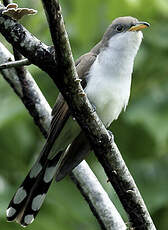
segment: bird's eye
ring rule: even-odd
[[[117,32],[122,32],[124,30],[124,26],[120,25],[116,25],[118,26],[116,28]]]

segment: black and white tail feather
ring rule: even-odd
[[[45,198],[47,192],[55,175],[56,167],[58,161],[62,152],[60,152],[51,160],[47,160],[43,162],[36,161],[36,162],[15,194],[10,203],[7,210],[7,220],[10,221],[16,220],[19,223],[24,227],[32,223],[38,213],[43,202]],[[42,164],[43,163],[43,167],[41,166]]]
[[[90,151],[90,146],[86,136],[82,131],[74,140],[71,145],[68,145],[65,151],[61,151],[56,154],[52,159],[49,159],[46,151],[42,151],[40,156],[32,168],[29,172],[25,179],[15,194],[10,203],[7,210],[7,220],[10,221],[14,221],[14,220],[20,224],[25,227],[33,222],[41,207],[44,201],[47,192],[49,188],[54,177],[56,181],[60,181],[76,167],[86,156]],[[43,150],[46,150],[45,145]],[[50,151],[50,147],[48,150]]]

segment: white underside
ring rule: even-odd
[[[134,60],[142,39],[142,32],[126,32],[123,34],[118,34],[111,38],[108,48],[104,48],[106,49],[98,55],[96,60],[90,70],[89,75],[88,82],[85,91],[91,103],[96,107],[96,111],[102,121],[107,128],[113,120],[117,119],[122,110],[126,108],[130,96],[131,78],[133,67]]]

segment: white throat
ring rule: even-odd
[[[96,108],[96,110],[100,118],[106,127],[110,125],[113,120],[117,119],[121,111],[126,108],[129,99],[130,93],[131,81],[131,77],[133,69],[134,60],[140,45],[143,37],[142,32],[131,32],[130,31],[114,35],[109,41],[108,46],[104,48],[97,57],[89,72],[88,81],[85,91],[90,101]]]

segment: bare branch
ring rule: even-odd
[[[85,198],[102,227],[102,229],[107,229],[119,230],[117,229],[125,230],[126,228],[125,224],[114,206],[109,198],[107,194],[103,189],[91,170],[84,160],[74,171],[72,174],[72,180],[77,184],[78,188],[82,194]],[[51,109],[38,87],[28,71],[26,71],[26,78],[21,82],[14,68],[10,68],[12,69],[2,70],[1,72],[3,76],[8,82],[14,90],[24,103],[26,107],[29,111],[34,119],[39,119],[38,125],[43,132],[44,135],[46,136],[51,120]],[[5,62],[10,59],[13,60],[13,57],[7,49],[0,43],[0,63]],[[27,100],[23,100],[24,97],[27,97],[27,95],[30,95],[29,101]],[[99,204],[96,203],[97,200],[99,200]],[[96,193],[95,191],[93,188],[96,188]],[[28,105],[31,104],[31,107]]]
[[[35,122],[46,137],[51,118],[51,109],[48,103],[41,92],[39,88],[32,77],[28,71],[25,71],[25,74],[20,80],[15,69],[11,68],[12,69],[7,69],[1,70],[1,72],[3,76],[8,82],[14,90],[16,93],[21,99],[33,118]],[[13,56],[10,53],[0,42],[0,63],[8,62],[10,58],[10,60],[14,60]]]
[[[15,60],[19,60],[17,62],[11,61],[14,60],[14,58],[13,57],[5,47],[1,44],[0,45],[0,51],[2,55],[1,58],[1,62],[5,62],[7,63],[0,65],[2,66],[0,69],[7,68],[16,67],[18,67],[10,71],[2,71],[2,73],[4,77],[13,88],[14,90],[18,95],[19,96],[31,115],[33,117],[36,124],[40,129],[44,135],[44,136],[48,136],[47,135],[48,124],[46,124],[46,118],[50,117],[50,113],[44,109],[43,111],[39,111],[39,108],[41,108],[42,103],[46,103],[46,108],[50,108],[47,102],[33,79],[28,71],[22,67],[18,68],[21,64],[27,65],[31,63],[29,61],[28,59],[20,60],[18,59],[22,59],[22,55],[16,50],[14,46],[13,47],[13,48]],[[9,0],[4,0],[4,5],[8,7],[5,9],[12,8],[17,8],[17,4],[11,2],[13,1]],[[17,88],[15,82],[15,81],[17,78]],[[10,73],[12,74],[7,75],[6,72]],[[20,89],[18,92],[18,85]],[[9,59],[10,61],[8,64]]]
[[[86,133],[90,140],[91,145],[92,145],[96,155],[103,167],[109,179],[117,193],[129,217],[131,225],[136,229],[150,229],[154,230],[155,228],[141,196],[132,177],[127,168],[115,143],[111,141],[111,137],[98,117],[92,108],[78,80],[77,75],[67,35],[65,28],[58,0],[42,0],[44,6],[46,10],[47,17],[50,27],[51,34],[56,51],[56,58],[58,66],[56,72],[58,77],[60,75],[59,82],[56,82],[58,87],[66,100],[74,116],[82,128]]]
[[[112,202],[110,201],[108,196],[89,167],[88,166],[85,161],[83,161],[72,171],[71,176],[71,177],[87,201],[91,209],[98,220],[102,228],[102,229],[111,230],[125,230],[126,226],[121,218]]]

